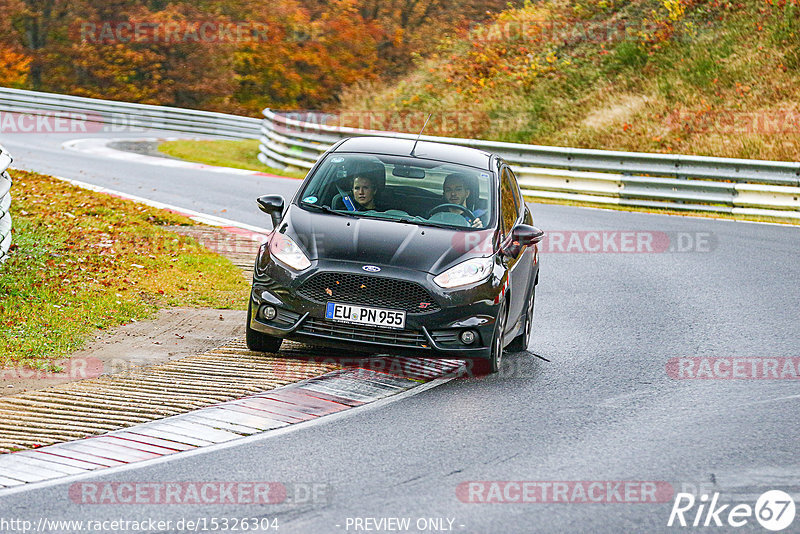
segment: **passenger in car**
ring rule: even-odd
[[[443,185],[443,195],[447,203],[460,205],[471,210],[475,216],[474,220],[470,223],[473,228],[483,228],[484,224],[480,217],[481,213],[476,213],[475,207],[478,199],[472,196],[477,197],[477,187],[470,187],[471,177],[462,173],[453,173],[446,176]],[[464,213],[452,207],[449,211],[453,213],[462,214]]]
[[[383,197],[385,182],[383,167],[379,168],[362,170],[354,174],[349,186],[337,186],[339,193],[332,200],[332,209],[345,209],[349,211],[365,211],[372,210],[385,211],[387,203]]]
[[[356,202],[358,211],[372,210],[376,210],[376,197],[378,193],[377,181],[366,175],[363,175],[354,177],[352,190],[353,198]]]

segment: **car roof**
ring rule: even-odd
[[[491,162],[492,154],[476,149],[454,145],[424,141],[419,141],[414,149],[414,156],[421,158],[450,163],[462,164],[487,170],[491,170]],[[375,137],[357,137],[346,139],[335,148],[333,152],[348,152],[403,156],[409,156],[414,145],[414,140],[406,139]]]

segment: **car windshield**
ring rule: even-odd
[[[493,224],[493,183],[489,172],[467,166],[409,157],[337,153],[329,154],[299,195],[301,208],[361,217],[368,217],[394,221],[467,230],[485,228]]]

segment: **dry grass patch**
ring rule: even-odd
[[[44,175],[13,170],[12,213],[14,220],[12,256],[0,269],[0,367],[21,364],[35,368],[52,370],[52,362],[67,356],[82,346],[95,329],[103,329],[150,317],[158,308],[176,305],[184,306],[245,309],[249,288],[240,271],[228,260],[209,251],[193,239],[163,230],[162,225],[192,225],[193,221],[169,212],[82,189]]]

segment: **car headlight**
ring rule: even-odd
[[[275,233],[270,243],[270,255],[295,270],[301,271],[309,267],[312,264],[297,244],[289,237],[283,234]]]
[[[465,261],[449,269],[435,277],[433,281],[442,288],[452,288],[472,284],[484,280],[492,273],[493,261],[492,257],[476,258]]]

